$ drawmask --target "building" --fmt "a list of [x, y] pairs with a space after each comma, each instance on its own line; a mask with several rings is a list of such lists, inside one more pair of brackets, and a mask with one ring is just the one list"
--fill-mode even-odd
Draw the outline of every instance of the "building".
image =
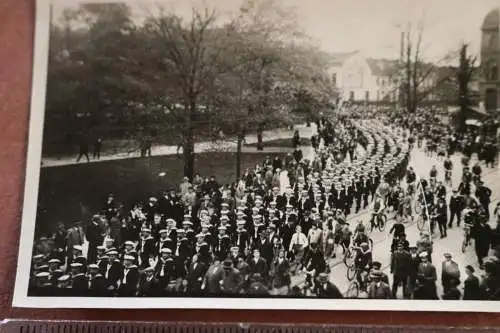
[[400, 79], [398, 74], [399, 72], [400, 62], [396, 60], [378, 59], [369, 58], [367, 61], [375, 80], [376, 86], [376, 101], [381, 102], [398, 102]]
[[[340, 100], [344, 101], [374, 103], [395, 103], [402, 102], [405, 98], [404, 93], [401, 89], [404, 82], [405, 74], [404, 64], [399, 60], [365, 58], [359, 51], [354, 52], [329, 54], [331, 59], [329, 73], [336, 90], [338, 93]], [[419, 82], [418, 93], [422, 102], [427, 102], [434, 103], [442, 101], [441, 93], [437, 89], [443, 80], [440, 76], [443, 71], [440, 67], [433, 64], [421, 63], [418, 68], [424, 73], [422, 76], [422, 82]]]
[[497, 8], [490, 11], [485, 17], [481, 29], [482, 33], [480, 54], [481, 60], [481, 65], [482, 79], [480, 83], [480, 98], [484, 103], [485, 109], [489, 112], [495, 112], [500, 111], [500, 8]]
[[377, 92], [378, 88], [376, 83], [376, 79], [373, 75], [372, 71], [365, 57], [358, 51], [344, 53], [336, 53], [330, 54], [330, 63], [329, 74], [338, 93], [340, 100], [344, 101], [361, 102], [368, 102], [375, 101], [377, 97]]

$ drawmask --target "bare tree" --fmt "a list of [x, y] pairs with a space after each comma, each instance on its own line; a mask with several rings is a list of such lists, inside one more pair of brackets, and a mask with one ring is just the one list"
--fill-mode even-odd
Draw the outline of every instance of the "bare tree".
[[469, 89], [470, 83], [476, 70], [475, 65], [478, 57], [472, 56], [467, 54], [468, 44], [463, 44], [460, 49], [459, 65], [456, 71], [456, 77], [458, 85], [458, 97], [460, 108], [458, 116], [458, 123], [459, 131], [465, 131], [466, 110], [470, 107], [471, 103], [471, 98]]
[[397, 69], [394, 74], [399, 77], [400, 98], [405, 108], [408, 113], [415, 113], [418, 107], [425, 101], [429, 99], [443, 83], [449, 79], [449, 76], [438, 75], [439, 65], [447, 61], [451, 60], [456, 52], [452, 52], [445, 55], [440, 59], [434, 62], [425, 61], [423, 44], [424, 28], [424, 22], [422, 19], [417, 25], [416, 29], [413, 29], [411, 24], [408, 24], [406, 30], [403, 35], [403, 41], [404, 49], [402, 53], [403, 56]]

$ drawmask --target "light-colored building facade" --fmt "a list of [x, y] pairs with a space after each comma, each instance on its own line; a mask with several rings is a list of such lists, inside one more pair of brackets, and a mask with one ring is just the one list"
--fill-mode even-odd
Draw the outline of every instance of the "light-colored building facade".
[[[401, 89], [403, 80], [405, 75], [403, 66], [400, 61], [396, 60], [365, 58], [359, 51], [347, 53], [336, 53], [331, 55], [331, 61], [329, 73], [341, 100], [346, 101], [374, 103], [372, 102], [398, 103], [403, 98]], [[423, 71], [428, 72], [422, 80], [418, 87], [419, 92], [425, 101], [433, 102], [440, 98], [435, 92], [436, 84], [439, 79], [439, 71], [431, 68], [432, 64], [422, 64]]]
[[377, 97], [377, 88], [376, 79], [373, 75], [372, 71], [365, 57], [359, 51], [347, 53], [337, 53], [331, 54], [331, 60], [329, 73], [341, 100], [346, 101], [364, 101], [366, 102], [375, 101]]
[[484, 104], [485, 108], [488, 112], [500, 112], [500, 7], [492, 10], [486, 15], [481, 28], [482, 33], [480, 54], [481, 56], [481, 63], [482, 79], [480, 83], [480, 97]]

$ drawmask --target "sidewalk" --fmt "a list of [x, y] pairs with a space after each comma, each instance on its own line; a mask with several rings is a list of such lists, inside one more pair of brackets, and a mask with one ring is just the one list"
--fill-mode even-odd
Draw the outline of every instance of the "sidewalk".
[[[76, 156], [56, 157], [42, 157], [41, 167], [52, 167], [79, 164], [96, 163], [114, 160], [127, 159], [140, 157], [140, 153], [136, 151], [131, 153], [127, 152], [112, 154], [101, 153], [100, 160], [91, 159], [90, 162], [86, 162], [85, 158], [76, 163]], [[195, 153], [209, 152], [213, 151], [226, 152], [235, 152], [237, 147], [235, 140], [228, 140], [216, 143], [208, 141], [195, 143]], [[263, 142], [292, 138], [294, 130], [282, 129], [269, 130], [263, 132]], [[177, 146], [173, 145], [153, 145], [152, 150], [152, 156], [156, 156], [177, 155]], [[242, 148], [242, 153], [263, 153], [292, 152], [293, 149], [281, 147], [265, 147], [263, 151], [259, 151], [254, 147], [248, 147], [244, 145]], [[297, 125], [294, 128], [299, 130], [300, 137], [309, 138], [316, 132], [316, 125], [312, 122], [309, 128], [305, 124]], [[246, 144], [253, 144], [257, 142], [257, 134], [250, 134], [246, 136]], [[312, 155], [308, 146], [301, 146], [305, 157]], [[182, 154], [182, 150], [179, 152]]]

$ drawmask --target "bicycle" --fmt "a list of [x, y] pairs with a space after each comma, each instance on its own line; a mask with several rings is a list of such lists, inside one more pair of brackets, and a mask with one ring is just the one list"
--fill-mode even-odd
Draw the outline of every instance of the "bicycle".
[[[355, 247], [351, 245], [349, 248], [347, 248], [343, 258], [344, 265], [349, 269], [353, 267], [354, 267], [357, 258], [358, 252], [358, 251]], [[370, 237], [369, 240], [369, 244], [370, 248], [373, 248], [373, 241]]]
[[420, 232], [423, 231], [427, 230], [426, 225], [428, 219], [427, 215], [425, 211], [422, 211], [418, 214], [417, 215], [416, 220], [417, 228]]
[[347, 248], [343, 258], [343, 261], [344, 263], [348, 269], [354, 266], [357, 255], [357, 251], [354, 251], [351, 246], [348, 248]]
[[[366, 293], [366, 286], [368, 285], [369, 281], [369, 273], [364, 270], [357, 268], [355, 272], [355, 276], [350, 279], [348, 278], [351, 282], [346, 292], [346, 298], [356, 298], [359, 296], [359, 292], [361, 291], [365, 291]], [[362, 274], [363, 273], [365, 274], [361, 275], [361, 279], [362, 285], [358, 282], [358, 279], [354, 279], [358, 274]]]

